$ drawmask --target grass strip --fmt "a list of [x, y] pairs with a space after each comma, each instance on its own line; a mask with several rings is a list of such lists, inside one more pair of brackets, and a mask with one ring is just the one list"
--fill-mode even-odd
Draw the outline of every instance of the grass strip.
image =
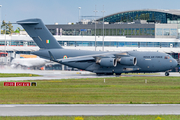
[[178, 120], [180, 119], [180, 115], [159, 115], [161, 116], [155, 115], [122, 115], [120, 116], [78, 116], [80, 117], [76, 116], [48, 116], [32, 117], [0, 117], [0, 119], [7, 120]]
[[[180, 81], [179, 77], [113, 77], [115, 78], [104, 78], [78, 79], [44, 80], [37, 80], [37, 86], [25, 87], [21, 87], [3, 86], [3, 82], [0, 82], [0, 104], [180, 104]], [[25, 81], [28, 82], [34, 82], [32, 81]], [[104, 79], [106, 80], [104, 84]]]

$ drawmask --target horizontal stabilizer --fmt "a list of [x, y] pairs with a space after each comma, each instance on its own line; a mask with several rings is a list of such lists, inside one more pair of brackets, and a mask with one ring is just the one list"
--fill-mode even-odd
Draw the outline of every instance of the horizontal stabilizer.
[[25, 22], [17, 21], [17, 24], [26, 25], [34, 25], [39, 23], [37, 22]]

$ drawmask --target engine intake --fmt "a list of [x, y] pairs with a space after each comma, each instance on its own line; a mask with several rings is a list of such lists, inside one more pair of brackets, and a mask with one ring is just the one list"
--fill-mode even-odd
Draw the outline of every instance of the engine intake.
[[134, 57], [122, 57], [120, 61], [120, 64], [125, 65], [131, 66], [135, 66], [137, 63], [137, 59]]
[[116, 67], [117, 63], [117, 60], [114, 58], [103, 58], [99, 60], [99, 64], [104, 67]]

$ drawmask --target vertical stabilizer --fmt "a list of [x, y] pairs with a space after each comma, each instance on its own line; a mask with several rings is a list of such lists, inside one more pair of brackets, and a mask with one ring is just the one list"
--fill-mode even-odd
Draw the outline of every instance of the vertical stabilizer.
[[62, 49], [62, 48], [56, 40], [49, 31], [44, 24], [41, 19], [26, 19], [28, 20], [17, 21], [17, 24], [20, 24], [25, 30], [29, 35], [36, 43], [40, 48], [41, 49], [58, 49], [56, 48]]

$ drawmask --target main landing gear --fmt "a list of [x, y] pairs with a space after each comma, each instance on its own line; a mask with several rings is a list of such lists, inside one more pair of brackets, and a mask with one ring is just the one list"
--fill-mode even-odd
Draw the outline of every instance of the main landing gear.
[[96, 73], [97, 76], [109, 75], [113, 75], [113, 73]]
[[165, 73], [165, 76], [169, 76], [169, 72], [167, 70]]
[[[114, 75], [114, 73], [96, 73], [97, 76], [110, 75]], [[116, 76], [121, 76], [121, 73], [115, 73]]]
[[116, 76], [121, 76], [121, 73], [116, 73], [115, 72]]
[[105, 74], [103, 73], [96, 73], [97, 76], [101, 76]]

